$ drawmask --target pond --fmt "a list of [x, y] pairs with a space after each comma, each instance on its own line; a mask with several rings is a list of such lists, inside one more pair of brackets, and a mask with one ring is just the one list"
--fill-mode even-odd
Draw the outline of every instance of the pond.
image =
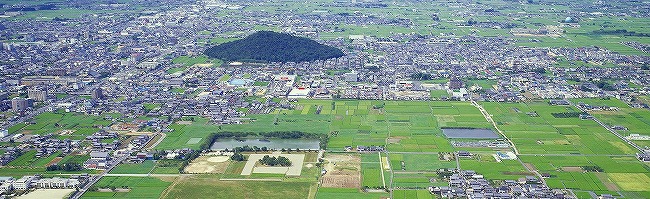
[[492, 130], [490, 129], [473, 129], [451, 128], [444, 128], [446, 129], [442, 129], [443, 133], [448, 138], [469, 138], [490, 139], [495, 139], [500, 137]]
[[230, 139], [217, 139], [212, 145], [209, 149], [215, 150], [232, 149], [236, 147], [251, 146], [256, 146], [260, 148], [265, 147], [271, 149], [275, 149], [279, 150], [283, 148], [288, 149], [294, 149], [298, 148], [302, 150], [306, 150], [308, 149], [315, 150], [319, 150], [319, 140], [317, 139], [259, 139], [255, 138], [235, 139], [228, 138]]

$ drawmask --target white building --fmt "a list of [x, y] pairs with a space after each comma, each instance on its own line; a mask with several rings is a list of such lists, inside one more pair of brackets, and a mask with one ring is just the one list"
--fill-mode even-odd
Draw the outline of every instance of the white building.
[[3, 138], [9, 135], [8, 130], [4, 129], [0, 129], [0, 138]]
[[23, 176], [23, 177], [13, 182], [13, 187], [18, 190], [25, 190], [30, 188], [32, 182], [34, 181], [35, 177], [36, 176]]
[[307, 98], [309, 95], [310, 89], [306, 88], [298, 89], [300, 88], [295, 88], [291, 90], [287, 96], [289, 98]]
[[7, 182], [0, 184], [0, 194], [8, 193], [10, 192], [14, 189], [12, 183], [10, 182]]
[[351, 73], [345, 73], [344, 75], [345, 81], [352, 82], [357, 82], [358, 80], [358, 73], [354, 72], [349, 72]]
[[625, 137], [626, 139], [631, 140], [650, 140], [650, 136], [637, 134], [630, 134], [630, 135]]
[[41, 179], [36, 182], [37, 188], [52, 189], [75, 188], [77, 188], [80, 184], [79, 180], [75, 179], [69, 179], [56, 177], [54, 178], [47, 178]]
[[108, 152], [102, 152], [94, 151], [90, 153], [90, 155], [91, 159], [100, 160], [108, 160], [109, 158], [110, 157]]

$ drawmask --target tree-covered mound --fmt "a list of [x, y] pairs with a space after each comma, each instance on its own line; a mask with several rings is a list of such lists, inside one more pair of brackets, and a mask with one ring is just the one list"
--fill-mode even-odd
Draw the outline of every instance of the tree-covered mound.
[[210, 57], [228, 61], [251, 60], [258, 60], [274, 62], [297, 62], [321, 60], [340, 57], [345, 55], [340, 49], [324, 45], [307, 38], [293, 36], [288, 34], [265, 31], [260, 31], [242, 39], [225, 43], [206, 49], [204, 53]]

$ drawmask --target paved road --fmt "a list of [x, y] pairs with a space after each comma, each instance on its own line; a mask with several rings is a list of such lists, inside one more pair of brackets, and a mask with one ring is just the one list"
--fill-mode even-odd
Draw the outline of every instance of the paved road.
[[48, 108], [53, 107], [60, 103], [64, 103], [69, 102], [74, 98], [70, 96], [67, 97], [62, 99], [51, 103], [45, 106], [39, 108], [28, 113], [27, 115], [19, 117], [16, 121], [10, 122], [2, 126], [2, 129], [8, 129], [8, 128], [17, 124], [25, 122], [30, 119], [46, 111]]
[[108, 168], [98, 175], [90, 177], [89, 182], [88, 182], [82, 187], [72, 194], [69, 198], [70, 199], [78, 199], [96, 183], [104, 176], [108, 174], [113, 168], [121, 162], [125, 160], [128, 156], [124, 155], [126, 156], [116, 157], [118, 158], [112, 161], [113, 163]]
[[[161, 136], [155, 143], [148, 147], [146, 148], [148, 149], [152, 149], [154, 148], [163, 141], [166, 137], [166, 133], [159, 133]], [[156, 135], [152, 136], [152, 137], [156, 137], [154, 136]]]
[[153, 174], [147, 173], [149, 174], [107, 174], [103, 176], [123, 177], [173, 177], [188, 176], [192, 176], [195, 174]]
[[412, 154], [429, 155], [436, 155], [440, 154], [437, 152], [391, 152], [387, 151], [386, 153], [395, 154]]
[[532, 170], [526, 166], [524, 162], [519, 158], [516, 159], [519, 161], [519, 162], [527, 171], [535, 174], [546, 187], [547, 185], [547, 184], [545, 180], [542, 176], [538, 171], [539, 170]]
[[284, 181], [281, 179], [272, 178], [266, 179], [245, 179], [231, 178], [233, 179], [227, 178], [222, 178], [218, 180], [225, 181], [266, 181], [279, 182]]
[[[635, 143], [627, 139], [621, 135], [609, 126], [605, 124], [597, 118], [594, 116], [592, 116], [592, 120], [593, 120], [603, 127], [622, 140], [638, 150], [642, 153], [644, 153], [644, 152], [643, 148], [639, 146]], [[579, 109], [580, 111], [584, 112], [588, 112], [587, 110], [583, 109], [582, 108], [575, 105], [574, 103], [567, 99], [563, 99], [568, 102], [569, 102], [570, 105], [575, 107]]]
[[480, 111], [486, 119], [489, 123], [490, 122], [500, 135], [501, 134], [505, 139], [505, 140], [509, 142], [513, 149], [516, 155], [520, 155], [519, 154], [518, 150], [512, 141], [499, 129], [497, 125], [491, 117], [491, 115], [479, 104], [476, 101], [472, 100], [471, 99], [471, 103], [480, 110]]
[[519, 156], [590, 156], [609, 157], [637, 157], [634, 155], [617, 155], [599, 154], [519, 154]]

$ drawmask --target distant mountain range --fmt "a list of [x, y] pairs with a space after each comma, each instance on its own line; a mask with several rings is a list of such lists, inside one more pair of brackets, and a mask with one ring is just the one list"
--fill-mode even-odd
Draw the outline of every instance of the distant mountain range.
[[260, 31], [242, 39], [225, 43], [208, 48], [203, 52], [208, 56], [226, 61], [242, 61], [251, 60], [277, 62], [299, 62], [330, 59], [343, 56], [344, 54], [340, 49], [333, 47], [321, 44], [313, 40], [306, 38], [294, 36], [287, 34], [268, 31]]

